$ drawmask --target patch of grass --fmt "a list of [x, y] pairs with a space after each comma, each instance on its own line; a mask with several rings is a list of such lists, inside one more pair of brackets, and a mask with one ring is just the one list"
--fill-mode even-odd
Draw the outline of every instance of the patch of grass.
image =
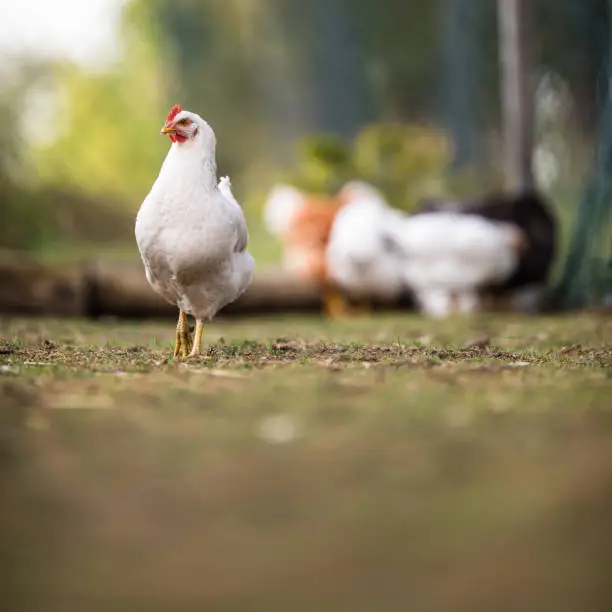
[[11, 610], [81, 611], [186, 609], [327, 611], [416, 610], [607, 610], [611, 595], [607, 570], [612, 554], [609, 518], [612, 507], [612, 323], [603, 316], [585, 314], [554, 318], [488, 317], [473, 321], [431, 321], [410, 315], [328, 322], [315, 318], [282, 317], [252, 320], [221, 320], [207, 327], [204, 359], [185, 361], [170, 360], [174, 323], [6, 319], [0, 319], [0, 564], [8, 569], [0, 580], [4, 600]]

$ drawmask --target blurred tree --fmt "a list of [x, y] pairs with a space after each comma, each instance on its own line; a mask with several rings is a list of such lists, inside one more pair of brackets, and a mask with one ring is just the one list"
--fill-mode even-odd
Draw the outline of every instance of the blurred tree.
[[369, 78], [369, 85], [372, 98], [378, 102], [374, 116], [385, 121], [408, 120], [431, 118], [435, 99], [437, 49], [440, 42], [440, 32], [437, 26], [441, 0], [413, 0], [409, 3], [402, 0], [388, 0], [383, 4], [374, 0], [353, 0], [352, 7], [356, 30], [359, 37], [364, 64], [363, 68]]
[[355, 166], [360, 177], [378, 186], [393, 205], [403, 209], [412, 209], [419, 199], [426, 196], [438, 196], [444, 193], [444, 173], [450, 159], [448, 142], [444, 133], [431, 126], [420, 124], [398, 124], [388, 123], [364, 128], [355, 140], [352, 152]]
[[274, 151], [285, 157], [292, 149], [291, 140], [311, 130], [328, 130], [347, 135], [355, 134], [362, 122], [375, 115], [365, 113], [366, 86], [358, 50], [359, 46], [353, 26], [351, 6], [347, 0], [331, 0], [325, 3], [305, 3], [300, 0], [235, 0], [203, 2], [152, 0], [148, 5], [155, 15], [169, 47], [174, 48], [183, 104], [201, 110], [223, 139], [224, 147], [219, 152], [222, 165], [227, 163], [230, 170], [241, 170], [251, 162], [253, 149], [266, 153], [271, 138]]
[[294, 143], [299, 137], [310, 130], [311, 112], [307, 81], [305, 77], [306, 65], [300, 56], [300, 46], [296, 45], [290, 30], [285, 27], [283, 17], [274, 0], [268, 1], [236, 0], [241, 8], [236, 12], [243, 25], [244, 54], [253, 78], [253, 92], [258, 118], [262, 128], [260, 148], [263, 153], [274, 160], [293, 160]]
[[297, 46], [293, 56], [301, 56], [308, 85], [306, 92], [310, 109], [310, 128], [317, 131], [329, 131], [345, 136], [354, 136], [364, 122], [376, 118], [369, 105], [367, 85], [363, 64], [362, 47], [358, 32], [353, 2], [348, 0], [332, 0], [306, 3], [299, 0], [277, 0], [274, 4], [285, 30], [293, 33], [292, 44]]
[[[364, 123], [439, 119], [454, 135], [454, 163], [460, 166], [476, 154], [499, 117], [497, 38], [494, 2], [483, 0], [389, 0], [382, 6], [374, 0], [333, 0], [307, 3], [297, 0], [132, 0], [125, 8], [123, 28], [124, 57], [111, 73], [90, 75], [70, 66], [56, 70], [57, 89], [66, 101], [64, 134], [50, 147], [39, 147], [36, 155], [45, 179], [71, 184], [90, 191], [103, 188], [123, 198], [136, 199], [149, 184], [165, 145], [155, 134], [168, 105], [178, 102], [201, 113], [215, 127], [221, 144], [218, 153], [220, 171], [239, 176], [257, 160], [267, 158], [284, 165], [291, 159], [295, 139], [309, 132], [328, 132], [352, 137]], [[595, 66], [595, 38], [602, 0], [572, 0], [561, 8], [552, 0], [534, 0], [538, 11], [537, 34], [540, 62], [567, 77], [579, 100], [595, 87]], [[82, 164], [65, 163], [78, 158]]]
[[[133, 0], [138, 4], [147, 6], [159, 27], [166, 47], [173, 54], [174, 62], [173, 96], [185, 107], [200, 113], [214, 128], [222, 145], [218, 150], [218, 163], [225, 173], [235, 174], [242, 172], [253, 159], [255, 152], [265, 152], [266, 135], [265, 122], [276, 118], [268, 114], [259, 97], [262, 92], [271, 93], [262, 100], [278, 112], [277, 121], [288, 115], [281, 111], [296, 98], [291, 73], [279, 55], [285, 53], [287, 41], [278, 31], [273, 10], [263, 0], [210, 0], [206, 2], [161, 0]], [[269, 66], [262, 66], [262, 60], [273, 58], [271, 74], [263, 73]], [[274, 103], [275, 93], [281, 102]]]
[[601, 66], [603, 95], [597, 97], [600, 104], [599, 125], [590, 172], [573, 225], [570, 246], [561, 276], [554, 293], [557, 303], [563, 307], [576, 308], [598, 305], [612, 298], [612, 118], [612, 14], [612, 0], [607, 0], [609, 9], [607, 39], [607, 49], [600, 58]]
[[284, 177], [284, 181], [311, 193], [335, 194], [348, 180], [363, 179], [377, 186], [393, 206], [405, 209], [412, 209], [423, 196], [441, 196], [445, 191], [445, 170], [449, 161], [449, 146], [444, 133], [434, 127], [421, 124], [387, 123], [364, 127], [351, 142], [329, 133], [306, 137], [300, 141], [295, 169]]
[[441, 72], [441, 111], [443, 122], [451, 135], [453, 142], [452, 169], [461, 169], [471, 164], [482, 162], [483, 154], [482, 146], [486, 130], [486, 124], [482, 119], [484, 110], [482, 54], [480, 50], [482, 44], [483, 0], [445, 0], [442, 29], [444, 34], [441, 44], [443, 70]]
[[73, 65], [57, 64], [51, 72], [51, 90], [59, 102], [59, 111], [56, 117], [58, 136], [51, 142], [33, 143], [32, 152], [41, 180], [50, 185], [68, 187], [88, 193], [109, 195], [119, 202], [132, 202], [132, 208], [137, 207], [150, 187], [167, 147], [167, 142], [160, 138], [159, 130], [168, 107], [166, 88], [171, 65], [163, 57], [154, 22], [144, 6], [135, 2], [127, 5], [120, 36], [126, 52], [120, 63], [105, 73], [88, 73]]
[[3, 221], [0, 225], [0, 247], [20, 248], [33, 246], [40, 240], [49, 216], [37, 208], [34, 188], [31, 184], [31, 176], [24, 168], [25, 147], [18, 128], [20, 121], [19, 111], [23, 108], [31, 80], [38, 77], [40, 67], [33, 65], [16, 67], [3, 81], [3, 86], [0, 90], [0, 217]]
[[534, 4], [539, 52], [540, 68], [552, 71], [566, 79], [570, 87], [576, 110], [575, 116], [584, 133], [593, 133], [597, 126], [598, 116], [598, 99], [606, 89], [600, 86], [603, 77], [601, 59], [607, 51], [607, 38], [610, 18], [607, 8], [607, 0], [568, 0], [561, 2], [554, 0], [537, 0]]
[[357, 175], [357, 170], [353, 162], [350, 143], [338, 136], [327, 134], [320, 134], [303, 138], [298, 145], [297, 161], [295, 169], [285, 177], [284, 181], [310, 193], [325, 194], [335, 194], [344, 183]]
[[[404, 139], [403, 124], [443, 125], [452, 135], [455, 165], [481, 155], [492, 166], [499, 146], [489, 146], [499, 129], [499, 69], [495, 2], [488, 0], [335, 0], [307, 2], [300, 0], [132, 0], [124, 5], [121, 31], [122, 59], [105, 72], [90, 73], [71, 65], [57, 65], [50, 70], [51, 80], [37, 82], [58, 103], [59, 112], [45, 123], [54, 127], [52, 137], [36, 134], [30, 156], [41, 180], [37, 185], [87, 194], [96, 201], [117, 202], [115, 210], [134, 211], [151, 185], [169, 143], [157, 134], [168, 108], [176, 102], [201, 113], [212, 124], [219, 137], [218, 161], [220, 172], [231, 174], [240, 195], [242, 177], [248, 178], [249, 196], [243, 200], [254, 212], [265, 189], [297, 160], [299, 178], [332, 192], [343, 178], [370, 173], [351, 158], [348, 164], [325, 155], [360, 132], [357, 148], [390, 144], [390, 132], [397, 130], [397, 141]], [[609, 21], [604, 0], [532, 0], [536, 10], [535, 38], [538, 44], [538, 70], [557, 73], [567, 85], [583, 130], [591, 130], [595, 93], [604, 91], [598, 84], [599, 60]], [[462, 193], [497, 181], [495, 173], [488, 168], [486, 177], [468, 174], [461, 187]], [[295, 147], [300, 138], [323, 131], [330, 135], [329, 147]], [[0, 155], [12, 156], [12, 173], [23, 166], [23, 156], [14, 157], [15, 147], [0, 143]], [[429, 192], [432, 182], [415, 180], [418, 159], [408, 170], [412, 184]], [[446, 176], [445, 188], [453, 190], [453, 177]], [[15, 132], [4, 130], [1, 139]]]

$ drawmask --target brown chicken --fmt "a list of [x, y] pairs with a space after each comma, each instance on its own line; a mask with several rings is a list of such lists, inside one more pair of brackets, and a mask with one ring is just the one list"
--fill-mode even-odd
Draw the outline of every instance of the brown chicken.
[[343, 203], [340, 197], [302, 193], [293, 187], [279, 186], [271, 192], [264, 212], [267, 228], [273, 233], [279, 236], [284, 246], [284, 266], [300, 277], [318, 283], [321, 288], [325, 313], [331, 316], [339, 316], [345, 312], [345, 299], [337, 287], [329, 280], [326, 261], [326, 253], [333, 222]]

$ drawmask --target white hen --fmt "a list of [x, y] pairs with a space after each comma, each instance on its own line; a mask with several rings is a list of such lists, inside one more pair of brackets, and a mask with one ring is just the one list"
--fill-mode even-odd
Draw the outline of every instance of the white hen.
[[523, 234], [518, 227], [512, 224], [492, 221], [476, 215], [462, 215], [449, 212], [445, 213], [428, 213], [399, 218], [388, 232], [388, 240], [402, 260], [403, 272], [406, 283], [413, 290], [422, 309], [431, 316], [444, 317], [454, 312], [469, 313], [477, 309], [480, 303], [479, 290], [486, 284], [502, 280], [510, 276], [518, 264], [520, 252], [525, 243]]
[[199, 355], [204, 321], [210, 320], [223, 306], [236, 300], [248, 287], [253, 277], [255, 262], [247, 250], [248, 232], [243, 211], [233, 196], [229, 179], [225, 176], [217, 184], [215, 151], [216, 141], [213, 130], [200, 116], [175, 106], [170, 112], [160, 133], [169, 135], [173, 143], [162, 166], [158, 177], [138, 212], [135, 228], [136, 241], [144, 264], [148, 282], [164, 299], [178, 306], [179, 312], [174, 356], [188, 356], [191, 343], [187, 314], [196, 318], [196, 331], [191, 355]]
[[346, 184], [340, 192], [339, 197], [345, 203], [334, 220], [327, 252], [328, 273], [332, 281], [336, 283], [344, 293], [357, 300], [363, 302], [373, 298], [386, 302], [394, 302], [400, 295], [404, 282], [399, 258], [394, 250], [389, 248], [388, 242], [385, 238], [387, 230], [396, 221], [398, 213], [389, 206], [380, 192], [372, 186], [363, 182], [355, 181]]

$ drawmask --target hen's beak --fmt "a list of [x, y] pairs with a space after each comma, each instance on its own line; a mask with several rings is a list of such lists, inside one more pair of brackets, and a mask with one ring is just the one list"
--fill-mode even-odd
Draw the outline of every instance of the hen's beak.
[[164, 135], [177, 133], [175, 128], [171, 126], [165, 125], [160, 131], [160, 135]]

